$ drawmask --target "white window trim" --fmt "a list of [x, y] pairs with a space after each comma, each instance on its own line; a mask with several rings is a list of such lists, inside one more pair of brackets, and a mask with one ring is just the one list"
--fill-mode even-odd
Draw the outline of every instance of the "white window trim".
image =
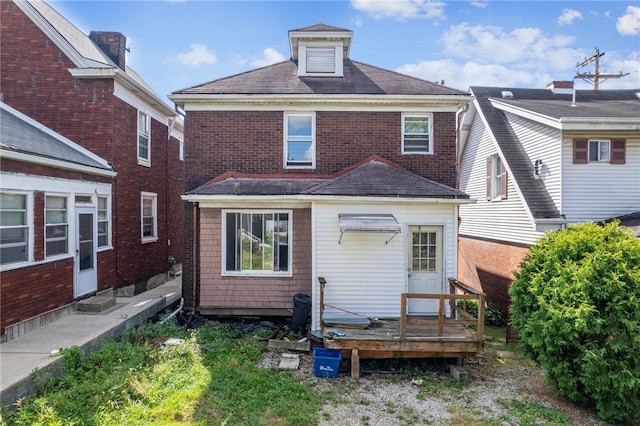
[[97, 250], [99, 252], [107, 250], [112, 249], [112, 222], [111, 201], [111, 197], [107, 195], [96, 195], [96, 224], [95, 222], [96, 229], [96, 233], [98, 233], [99, 215], [99, 199], [102, 198], [106, 199], [107, 231], [107, 244], [101, 247], [98, 240], [96, 240]]
[[[151, 163], [151, 119], [152, 121], [151, 115], [143, 111], [139, 110], [137, 112], [136, 143], [136, 150], [137, 160], [138, 164], [143, 166], [150, 167]], [[140, 118], [141, 114], [147, 117], [147, 123], [147, 158], [140, 157], [140, 135], [141, 137], [140, 128]]]
[[9, 263], [4, 265], [0, 265], [0, 271], [6, 271], [21, 268], [34, 262], [34, 231], [33, 192], [25, 191], [2, 190], [0, 192], [8, 194], [22, 195], [26, 196], [26, 207], [27, 211], [26, 214], [27, 230], [28, 234], [26, 243], [27, 257], [26, 261]]
[[494, 154], [491, 158], [491, 201], [498, 201], [502, 200], [502, 192], [501, 194], [502, 183], [501, 181], [503, 177], [501, 172], [502, 168], [502, 160], [498, 154]]
[[[157, 225], [158, 221], [157, 197], [157, 193], [145, 192], [141, 192], [140, 205], [140, 223], [141, 239], [142, 243], [150, 243], [158, 241], [158, 229]], [[144, 236], [144, 199], [152, 199], [153, 219], [153, 236]]]
[[[315, 112], [284, 112], [283, 123], [283, 165], [284, 169], [316, 169], [316, 116]], [[288, 164], [287, 156], [288, 154], [288, 116], [311, 116], [311, 148], [312, 152], [311, 165], [304, 165]]]
[[[588, 163], [610, 163], [612, 155], [612, 144], [610, 139], [589, 139], [587, 143], [587, 153]], [[591, 144], [595, 142], [599, 143], [598, 144], [598, 160], [591, 160]], [[605, 159], [600, 159], [600, 148], [602, 143], [606, 143], [608, 146], [608, 152], [609, 156]]]
[[[228, 210], [222, 210], [222, 224], [221, 231], [222, 235], [221, 242], [221, 251], [222, 255], [221, 272], [221, 276], [244, 276], [267, 277], [293, 277], [293, 210], [269, 209], [230, 209]], [[227, 236], [226, 230], [227, 226], [226, 219], [227, 213], [256, 214], [284, 213], [288, 214], [288, 261], [289, 271], [226, 271], [227, 258], [226, 254]]]
[[[75, 234], [75, 219], [72, 223], [71, 219], [75, 213], [75, 204], [71, 203], [70, 194], [48, 193], [44, 193], [44, 233], [43, 237], [44, 241], [44, 260], [48, 261], [60, 259], [68, 257], [70, 253], [75, 247], [75, 240], [71, 238], [71, 235]], [[53, 255], [49, 255], [47, 252], [47, 238], [46, 233], [48, 224], [46, 220], [46, 210], [47, 212], [46, 201], [46, 197], [57, 197], [66, 199], [66, 214], [67, 236], [66, 234], [67, 242], [67, 252]]]
[[[434, 155], [433, 127], [433, 113], [402, 113], [401, 133], [402, 155]], [[429, 121], [429, 147], [428, 151], [422, 151], [418, 152], [414, 151], [405, 151], [405, 119], [413, 117], [427, 117]]]

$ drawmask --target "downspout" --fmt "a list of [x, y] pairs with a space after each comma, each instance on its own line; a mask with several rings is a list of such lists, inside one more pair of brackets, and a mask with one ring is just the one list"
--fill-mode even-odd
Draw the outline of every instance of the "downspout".
[[197, 269], [196, 265], [197, 247], [198, 242], [199, 238], [196, 238], [197, 224], [197, 217], [198, 203], [193, 203], [193, 211], [192, 236], [193, 240], [192, 255], [192, 304], [191, 317], [195, 316], [196, 310], [196, 273]]
[[468, 112], [469, 105], [465, 104], [456, 110], [456, 159], [455, 163], [456, 171], [456, 189], [460, 190], [460, 161], [461, 151], [460, 153], [461, 145], [461, 119], [464, 113]]

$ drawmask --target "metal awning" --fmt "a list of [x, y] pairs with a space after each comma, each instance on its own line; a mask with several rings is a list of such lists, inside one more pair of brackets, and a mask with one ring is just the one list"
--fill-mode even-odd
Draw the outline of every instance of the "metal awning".
[[390, 233], [394, 234], [387, 242], [387, 243], [396, 235], [401, 232], [401, 226], [392, 214], [339, 214], [341, 236], [339, 242], [340, 244], [343, 233], [350, 232]]

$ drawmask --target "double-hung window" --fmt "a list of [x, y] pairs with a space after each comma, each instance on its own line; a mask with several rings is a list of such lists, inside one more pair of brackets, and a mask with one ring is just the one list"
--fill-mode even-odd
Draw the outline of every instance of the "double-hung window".
[[291, 211], [225, 211], [223, 224], [224, 228], [224, 257], [225, 273], [232, 274], [265, 275], [291, 275]]
[[315, 168], [315, 115], [312, 113], [285, 113], [284, 160], [285, 168]]
[[432, 131], [432, 114], [403, 114], [402, 139], [402, 154], [433, 154]]
[[507, 199], [507, 171], [499, 155], [495, 154], [488, 157], [486, 161], [487, 175], [487, 194], [486, 196], [488, 201], [498, 201]]
[[69, 240], [68, 233], [68, 202], [67, 197], [61, 196], [45, 196], [45, 247], [46, 257], [51, 257], [68, 253]]
[[626, 163], [626, 140], [622, 139], [574, 139], [573, 144], [573, 164], [606, 163], [622, 165]]
[[141, 236], [143, 242], [150, 242], [157, 241], [158, 236], [157, 233], [157, 194], [153, 193], [143, 192], [141, 195]]
[[109, 214], [108, 197], [99, 196], [97, 199], [97, 223], [98, 245], [99, 248], [105, 247], [109, 247]]
[[29, 233], [27, 201], [27, 194], [4, 193], [0, 193], [0, 264], [3, 265], [28, 261], [29, 257]]
[[141, 111], [138, 111], [138, 120], [137, 151], [138, 163], [142, 165], [149, 166], [150, 164], [150, 131], [151, 119], [149, 115]]

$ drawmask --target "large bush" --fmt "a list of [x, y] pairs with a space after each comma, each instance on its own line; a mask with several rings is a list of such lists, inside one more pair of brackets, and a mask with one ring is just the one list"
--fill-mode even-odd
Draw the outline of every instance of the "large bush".
[[574, 401], [595, 407], [598, 416], [604, 420], [616, 422], [637, 421], [640, 410], [640, 241], [616, 223], [600, 226], [593, 223], [573, 226], [560, 231], [549, 233], [531, 248], [510, 288], [512, 325], [518, 332], [525, 351], [547, 371], [547, 377], [560, 393]]

